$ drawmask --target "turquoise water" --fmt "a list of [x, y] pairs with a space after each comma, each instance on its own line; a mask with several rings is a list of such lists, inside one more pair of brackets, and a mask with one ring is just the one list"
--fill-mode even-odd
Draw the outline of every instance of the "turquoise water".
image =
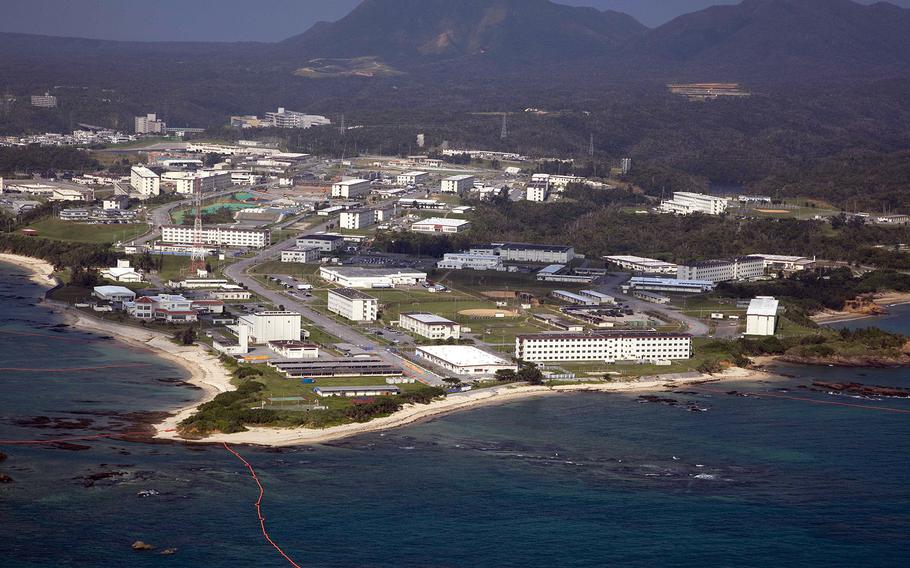
[[[532, 399], [457, 414], [410, 427], [312, 448], [281, 450], [237, 448], [256, 468], [266, 488], [264, 510], [271, 536], [304, 567], [631, 566], [810, 566], [814, 567], [907, 566], [910, 556], [904, 543], [910, 531], [910, 416], [882, 409], [910, 410], [910, 401], [848, 399], [802, 389], [813, 378], [860, 380], [865, 383], [910, 386], [905, 370], [788, 369], [794, 377], [777, 382], [732, 385], [724, 388], [873, 407], [868, 409], [786, 399], [735, 396], [717, 392], [664, 394], [682, 401], [694, 400], [710, 410], [700, 413], [658, 404], [639, 404], [633, 395], [581, 394]], [[0, 467], [16, 483], [0, 486], [0, 540], [4, 567], [97, 566], [289, 566], [263, 541], [253, 505], [259, 492], [240, 462], [219, 446], [188, 446], [103, 440], [68, 447], [2, 446], [9, 457]], [[38, 289], [14, 278], [9, 268], [0, 274], [0, 368], [115, 367], [66, 373], [0, 370], [4, 404], [0, 414], [0, 439], [31, 439], [133, 430], [149, 416], [133, 413], [174, 408], [197, 394], [180, 383], [184, 373], [147, 354], [86, 333], [59, 327], [56, 317], [32, 305]], [[156, 551], [132, 552], [129, 544], [139, 539], [157, 546]], [[90, 482], [89, 476], [102, 472], [123, 474]], [[176, 555], [163, 557], [157, 551], [177, 547]], [[157, 490], [157, 496], [140, 497], [142, 490]]]

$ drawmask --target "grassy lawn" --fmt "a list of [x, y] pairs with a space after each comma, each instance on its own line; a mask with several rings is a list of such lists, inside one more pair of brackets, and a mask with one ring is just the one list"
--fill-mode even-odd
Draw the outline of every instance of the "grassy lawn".
[[440, 282], [455, 289], [477, 294], [483, 291], [498, 290], [523, 291], [531, 293], [537, 296], [545, 296], [554, 290], [576, 291], [589, 288], [590, 284], [579, 284], [555, 282], [539, 282], [534, 274], [516, 273], [492, 271], [454, 270], [447, 272], [437, 272], [436, 277]]
[[[266, 387], [260, 394], [259, 401], [271, 397], [303, 397], [306, 405], [318, 402], [331, 408], [343, 408], [353, 404], [350, 400], [332, 397], [320, 398], [313, 391], [314, 387], [319, 386], [327, 387], [350, 386], [386, 386], [385, 377], [352, 377], [320, 378], [313, 384], [302, 384], [301, 379], [286, 377], [275, 369], [264, 365], [256, 365], [255, 368], [260, 370], [264, 373], [254, 379], [258, 382], [263, 383]], [[424, 387], [420, 383], [395, 385], [403, 392], [418, 390]]]
[[128, 242], [148, 231], [149, 227], [145, 224], [129, 224], [99, 225], [85, 224], [65, 221], [55, 218], [47, 218], [30, 225], [28, 228], [38, 231], [38, 236], [49, 239], [76, 242], [97, 244], [123, 242]]
[[[159, 278], [164, 281], [173, 280], [180, 280], [189, 277], [194, 277], [196, 276], [189, 274], [190, 257], [161, 255], [162, 268], [158, 273]], [[213, 270], [213, 277], [221, 277], [221, 271], [230, 261], [222, 261], [210, 256], [206, 260]]]

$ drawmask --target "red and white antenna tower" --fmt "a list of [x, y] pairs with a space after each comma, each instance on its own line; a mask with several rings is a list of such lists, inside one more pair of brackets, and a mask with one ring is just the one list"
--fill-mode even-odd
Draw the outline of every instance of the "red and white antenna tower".
[[197, 178], [194, 182], [194, 200], [195, 214], [193, 234], [193, 243], [191, 251], [191, 261], [190, 266], [191, 272], [195, 275], [199, 271], [205, 269], [205, 259], [206, 253], [203, 235], [202, 216], [202, 195], [201, 180]]

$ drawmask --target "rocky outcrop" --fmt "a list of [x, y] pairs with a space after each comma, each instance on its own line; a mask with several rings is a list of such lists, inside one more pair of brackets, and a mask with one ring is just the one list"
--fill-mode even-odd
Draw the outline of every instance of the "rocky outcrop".
[[131, 546], [134, 551], [142, 551], [155, 549], [153, 545], [146, 543], [140, 540], [136, 540]]
[[820, 357], [814, 357], [794, 355], [783, 355], [778, 358], [779, 361], [796, 364], [822, 366], [851, 367], [882, 368], [910, 367], [910, 356], [902, 354], [895, 356], [865, 355], [861, 356], [847, 356], [835, 355]]
[[819, 381], [815, 381], [811, 384], [815, 389], [819, 389], [832, 392], [857, 395], [867, 397], [906, 398], [910, 398], [910, 389], [894, 387], [866, 385], [859, 383], [835, 383]]

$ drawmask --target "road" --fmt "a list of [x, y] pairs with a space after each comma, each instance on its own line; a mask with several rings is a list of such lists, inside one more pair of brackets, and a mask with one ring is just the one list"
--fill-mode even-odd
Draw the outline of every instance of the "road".
[[[276, 305], [283, 305], [287, 310], [299, 313], [317, 327], [338, 338], [343, 342], [358, 346], [371, 352], [387, 363], [404, 368], [406, 376], [415, 378], [421, 382], [434, 386], [445, 386], [442, 377], [419, 367], [406, 359], [387, 350], [384, 345], [378, 343], [366, 335], [360, 333], [350, 326], [340, 323], [322, 313], [315, 310], [302, 301], [292, 298], [280, 291], [269, 288], [248, 274], [247, 269], [264, 262], [286, 250], [295, 246], [297, 239], [288, 239], [263, 250], [254, 256], [242, 259], [226, 267], [223, 272], [227, 277]], [[308, 228], [308, 232], [316, 232], [324, 230], [328, 224], [335, 221], [330, 219], [318, 225]]]
[[710, 335], [710, 329], [708, 325], [695, 317], [689, 316], [667, 306], [646, 302], [625, 294], [621, 293], [621, 285], [630, 279], [630, 274], [621, 273], [619, 274], [610, 274], [597, 285], [594, 290], [614, 296], [619, 302], [627, 304], [630, 308], [637, 312], [651, 312], [659, 314], [670, 320], [679, 321], [686, 325], [690, 334], [699, 337], [704, 337]]

